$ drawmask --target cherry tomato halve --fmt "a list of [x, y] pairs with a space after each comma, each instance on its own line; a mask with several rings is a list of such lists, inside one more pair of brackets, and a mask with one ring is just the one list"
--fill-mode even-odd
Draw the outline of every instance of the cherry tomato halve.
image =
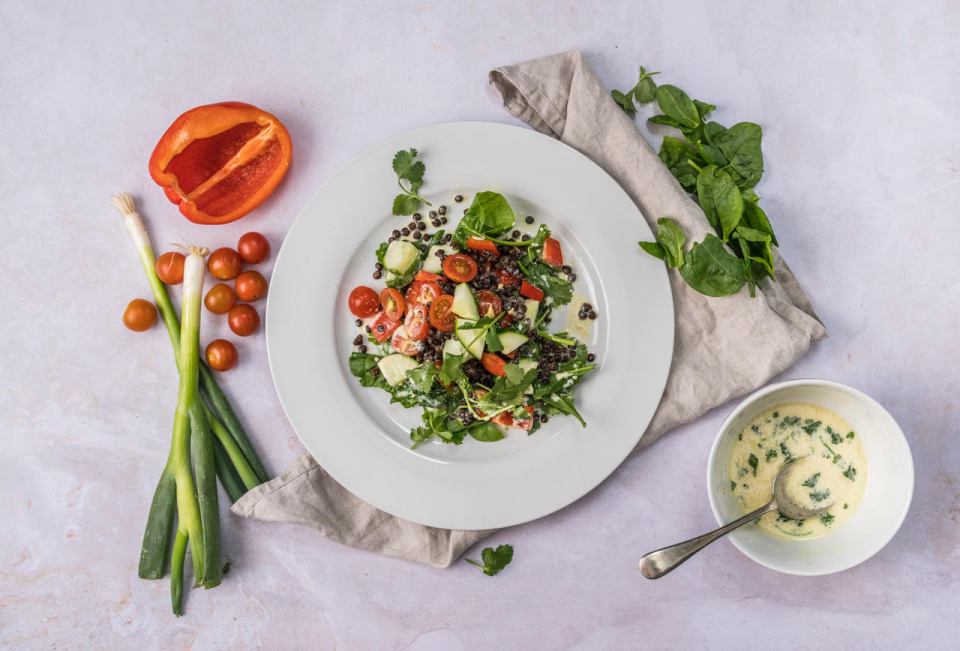
[[410, 286], [406, 294], [407, 310], [409, 311], [411, 305], [416, 304], [422, 304], [426, 305], [434, 300], [441, 294], [441, 290], [438, 284], [434, 282], [424, 281], [414, 281]]
[[240, 256], [246, 263], [253, 264], [257, 264], [268, 258], [270, 251], [270, 246], [268, 241], [265, 236], [257, 232], [249, 232], [242, 235], [238, 242], [237, 250]]
[[424, 346], [424, 342], [411, 338], [407, 332], [405, 326], [400, 325], [395, 331], [391, 339], [391, 346], [396, 352], [413, 357], [423, 350]]
[[472, 280], [477, 276], [478, 270], [478, 266], [475, 260], [471, 257], [460, 253], [451, 255], [445, 257], [442, 265], [444, 274], [451, 280], [455, 282], [468, 282]]
[[235, 278], [240, 274], [243, 264], [243, 260], [237, 251], [228, 247], [221, 247], [212, 252], [207, 262], [207, 266], [210, 273], [219, 280], [229, 280]]
[[432, 302], [429, 314], [429, 320], [431, 325], [436, 329], [442, 332], [452, 332], [455, 327], [455, 316], [451, 310], [452, 309], [453, 297], [444, 293]]
[[184, 254], [177, 252], [166, 252], [157, 259], [155, 265], [156, 272], [161, 281], [168, 285], [173, 285], [180, 284], [183, 278], [185, 258]]
[[434, 282], [438, 282], [442, 277], [437, 274], [421, 270], [416, 275], [414, 278], [415, 281]]
[[400, 321], [391, 319], [381, 311], [374, 321], [371, 327], [372, 335], [377, 342], [382, 343], [390, 338], [401, 324]]
[[499, 256], [499, 251], [495, 243], [490, 240], [472, 237], [469, 237], [466, 242], [467, 248], [472, 250], [489, 252], [495, 256]]
[[415, 340], [422, 341], [428, 338], [430, 327], [428, 317], [428, 309], [426, 305], [421, 303], [416, 303], [408, 306], [404, 325], [408, 336]]
[[348, 305], [351, 313], [360, 318], [366, 318], [372, 316], [378, 312], [379, 308], [379, 300], [376, 292], [372, 289], [366, 286], [358, 286], [352, 290], [348, 298]]
[[531, 284], [526, 280], [523, 279], [520, 290], [520, 295], [537, 301], [542, 301], [544, 297], [544, 292], [535, 286]]
[[406, 308], [406, 302], [403, 296], [399, 290], [395, 288], [384, 288], [380, 294], [380, 302], [383, 307], [383, 311], [390, 319], [399, 321], [402, 317]]
[[521, 278], [517, 276], [500, 269], [495, 269], [495, 271], [499, 284], [504, 287], [511, 287], [520, 284]]
[[557, 240], [551, 237], [547, 237], [545, 241], [542, 256], [543, 260], [550, 265], [558, 267], [563, 265], [563, 256], [560, 244]]
[[495, 376], [506, 376], [505, 366], [506, 364], [505, 360], [493, 353], [485, 352], [481, 358], [481, 363], [488, 372]]
[[491, 318], [496, 316], [503, 311], [503, 305], [501, 300], [497, 295], [490, 291], [486, 290], [481, 290], [474, 295], [477, 303], [479, 313], [481, 317], [487, 317]]

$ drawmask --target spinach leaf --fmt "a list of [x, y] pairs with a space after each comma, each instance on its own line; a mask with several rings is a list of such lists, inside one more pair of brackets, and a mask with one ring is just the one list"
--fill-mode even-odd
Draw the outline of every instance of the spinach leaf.
[[[359, 379], [361, 386], [367, 387], [376, 386], [380, 386], [389, 390], [389, 386], [378, 371], [377, 363], [381, 357], [366, 353], [353, 352], [351, 355], [348, 362], [351, 373]], [[376, 373], [373, 369], [377, 369]]]
[[695, 99], [693, 101], [696, 108], [701, 121], [704, 121], [707, 115], [716, 109], [715, 105]]
[[699, 168], [708, 165], [697, 149], [692, 145], [679, 139], [668, 136], [663, 139], [659, 153], [659, 157], [685, 190], [691, 192], [695, 190], [698, 171], [690, 165], [691, 159]]
[[657, 220], [658, 227], [656, 234], [656, 239], [666, 254], [666, 261], [669, 266], [675, 268], [682, 266], [684, 263], [684, 251], [683, 247], [686, 241], [686, 235], [680, 226], [674, 220], [664, 217]]
[[463, 247], [468, 237], [492, 237], [513, 228], [516, 217], [513, 210], [504, 196], [496, 192], [484, 191], [476, 194], [472, 203], [454, 232], [453, 239]]
[[672, 127], [680, 129], [683, 125], [679, 120], [665, 115], [655, 115], [648, 118], [648, 122]]
[[761, 148], [762, 131], [760, 126], [754, 123], [742, 122], [736, 124], [720, 133], [713, 138], [714, 144], [718, 147], [729, 162], [728, 170], [740, 189], [751, 189], [761, 178], [763, 171], [763, 162]]
[[618, 90], [612, 90], [611, 95], [614, 100], [627, 115], [634, 118], [636, 111], [633, 101], [633, 90], [624, 93]]
[[647, 72], [643, 66], [640, 65], [638, 82], [629, 90], [625, 92], [617, 90], [610, 91], [614, 100], [627, 115], [631, 117], [635, 116], [636, 108], [633, 102], [644, 103], [649, 103], [655, 99], [656, 84], [651, 77], [660, 73], [656, 72]]
[[641, 241], [637, 243], [645, 252], [662, 260], [666, 260], [666, 252], [660, 244], [656, 242]]
[[769, 234], [772, 244], [779, 246], [777, 240], [770, 223], [765, 213], [760, 207], [757, 202], [747, 198], [747, 194], [745, 191], [744, 195], [745, 199], [744, 206], [743, 219], [747, 225], [756, 230]]
[[710, 165], [702, 169], [697, 179], [697, 193], [700, 204], [709, 222], [722, 237], [723, 241], [727, 241], [741, 219], [744, 209], [742, 195], [730, 175], [724, 170], [714, 165]]
[[473, 439], [483, 442], [493, 442], [501, 440], [505, 437], [504, 433], [496, 426], [488, 421], [484, 421], [470, 426], [465, 430]]
[[738, 258], [727, 251], [720, 239], [709, 233], [702, 242], [695, 243], [687, 254], [686, 262], [680, 269], [681, 275], [692, 288], [708, 296], [716, 297], [735, 294], [742, 288], [747, 279], [743, 266]]
[[729, 161], [716, 143], [715, 139], [727, 130], [717, 122], [708, 122], [704, 127], [704, 140], [698, 143], [699, 152], [707, 163], [723, 167], [727, 165]]
[[656, 88], [655, 97], [660, 110], [668, 117], [674, 119], [681, 127], [696, 128], [701, 122], [700, 117], [696, 106], [689, 96], [683, 91], [674, 85], [663, 85]]

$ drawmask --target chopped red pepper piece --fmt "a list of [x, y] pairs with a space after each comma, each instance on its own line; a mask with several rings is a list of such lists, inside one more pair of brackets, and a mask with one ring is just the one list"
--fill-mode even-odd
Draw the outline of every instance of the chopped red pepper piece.
[[531, 284], [527, 280], [523, 280], [520, 289], [520, 294], [525, 297], [538, 301], [542, 301], [544, 297], [544, 292]]

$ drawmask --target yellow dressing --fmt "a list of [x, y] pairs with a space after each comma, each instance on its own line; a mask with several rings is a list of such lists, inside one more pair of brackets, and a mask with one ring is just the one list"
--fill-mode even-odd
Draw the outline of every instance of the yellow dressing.
[[732, 450], [728, 468], [731, 491], [745, 513], [758, 508], [771, 499], [774, 478], [784, 463], [793, 458], [798, 459], [786, 485], [790, 497], [798, 504], [809, 509], [833, 503], [829, 509], [818, 516], [799, 521], [790, 519], [776, 512], [763, 516], [757, 525], [763, 530], [774, 535], [808, 539], [820, 537], [834, 531], [851, 517], [861, 502], [867, 482], [867, 464], [860, 438], [841, 417], [827, 409], [810, 404], [788, 404], [768, 410], [758, 415], [738, 434]]

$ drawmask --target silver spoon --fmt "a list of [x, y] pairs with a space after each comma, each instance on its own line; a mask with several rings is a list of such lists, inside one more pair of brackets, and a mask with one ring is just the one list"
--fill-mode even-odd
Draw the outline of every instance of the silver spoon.
[[789, 461], [782, 466], [774, 480], [772, 497], [768, 503], [732, 522], [706, 534], [648, 553], [641, 558], [639, 567], [643, 576], [649, 579], [656, 579], [665, 575], [680, 565], [709, 544], [730, 532], [772, 511], [777, 510], [786, 517], [798, 520], [814, 517], [830, 508], [833, 503], [813, 509], [800, 505], [790, 498], [785, 488], [787, 478], [792, 473], [791, 468], [795, 468], [794, 464], [803, 456]]

